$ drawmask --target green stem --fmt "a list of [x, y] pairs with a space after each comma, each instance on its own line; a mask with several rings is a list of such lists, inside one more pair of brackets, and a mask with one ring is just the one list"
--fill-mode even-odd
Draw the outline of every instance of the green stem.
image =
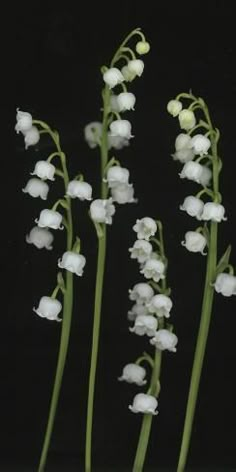
[[194, 416], [195, 412], [198, 393], [205, 352], [208, 336], [211, 317], [214, 293], [214, 288], [210, 285], [214, 278], [216, 267], [217, 241], [217, 223], [211, 222], [209, 253], [208, 254], [207, 268], [204, 293], [201, 318], [194, 359], [187, 405], [182, 441], [177, 472], [183, 472], [185, 469], [189, 448]]

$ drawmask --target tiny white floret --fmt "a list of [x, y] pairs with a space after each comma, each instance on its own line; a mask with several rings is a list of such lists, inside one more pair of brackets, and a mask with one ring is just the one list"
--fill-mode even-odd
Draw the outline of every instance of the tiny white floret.
[[140, 386], [144, 385], [148, 382], [144, 379], [146, 375], [146, 371], [143, 367], [138, 365], [134, 363], [129, 363], [123, 368], [122, 375], [117, 379], [120, 381], [125, 381], [129, 383], [134, 383]]
[[72, 198], [77, 198], [81, 200], [81, 201], [86, 200], [91, 200], [92, 198], [92, 188], [90, 184], [83, 181], [73, 180], [68, 183], [66, 194]]
[[63, 216], [58, 212], [53, 210], [47, 209], [43, 209], [40, 213], [39, 219], [34, 220], [38, 225], [40, 228], [49, 227], [53, 229], [58, 229], [62, 230], [64, 228], [61, 224]]
[[92, 149], [96, 147], [100, 144], [102, 131], [102, 123], [100, 122], [94, 121], [96, 122], [92, 122], [86, 125], [84, 129], [84, 137], [89, 147]]
[[224, 206], [218, 203], [210, 202], [208, 202], [204, 204], [203, 213], [202, 211], [201, 219], [207, 221], [213, 221], [218, 222], [225, 221], [228, 219], [223, 215], [225, 214], [225, 210]]
[[185, 240], [180, 243], [184, 246], [185, 246], [188, 251], [196, 253], [199, 252], [203, 255], [207, 255], [204, 251], [205, 245], [206, 247], [207, 242], [206, 238], [200, 233], [195, 231], [187, 231], [185, 235]]
[[196, 162], [190, 161], [185, 163], [181, 172], [182, 173], [179, 173], [180, 178], [186, 178], [190, 180], [194, 181], [198, 183], [201, 183], [202, 167], [204, 166]]
[[143, 304], [147, 302], [152, 298], [154, 294], [154, 290], [153, 289], [148, 283], [142, 282], [141, 283], [135, 284], [133, 288], [129, 290], [129, 296], [130, 300], [136, 301], [137, 304]]
[[128, 110], [134, 110], [134, 107], [136, 100], [135, 94], [127, 92], [121, 92], [117, 97], [117, 102], [119, 109], [120, 112]]
[[142, 60], [138, 59], [135, 59], [128, 62], [127, 66], [130, 72], [140, 77], [142, 75], [144, 68], [144, 62]]
[[99, 223], [112, 224], [112, 216], [114, 215], [115, 211], [115, 207], [112, 203], [112, 198], [108, 198], [110, 199], [97, 199], [92, 202], [90, 206], [90, 211], [91, 219], [95, 222]]
[[26, 150], [30, 146], [36, 145], [39, 141], [40, 139], [40, 135], [38, 130], [36, 126], [32, 126], [30, 129], [23, 133], [24, 134], [25, 148]]
[[110, 124], [110, 132], [111, 136], [116, 136], [128, 139], [132, 138], [133, 136], [131, 133], [131, 123], [127, 120], [123, 120], [119, 119], [114, 121]]
[[50, 250], [52, 249], [52, 245], [51, 245], [54, 239], [53, 235], [50, 231], [45, 228], [41, 228], [37, 226], [36, 226], [31, 229], [29, 235], [26, 235], [26, 241], [28, 244], [32, 244], [36, 246], [38, 249], [47, 248], [45, 249]]
[[154, 345], [157, 349], [161, 350], [166, 350], [174, 352], [176, 352], [176, 346], [178, 342], [178, 340], [177, 336], [173, 333], [165, 329], [161, 329], [156, 332], [154, 338], [150, 339], [150, 344]]
[[134, 333], [139, 336], [141, 336], [146, 335], [150, 337], [154, 336], [158, 326], [158, 322], [156, 317], [151, 315], [138, 315], [135, 319], [133, 328], [129, 328], [129, 331]]
[[40, 300], [38, 308], [33, 307], [33, 311], [39, 316], [43, 318], [45, 318], [49, 320], [56, 321], [60, 322], [61, 320], [58, 316], [58, 315], [62, 309], [62, 305], [58, 300], [51, 297], [45, 296], [43, 296]]
[[17, 122], [15, 126], [15, 130], [17, 133], [21, 132], [24, 134], [32, 128], [32, 116], [30, 113], [21, 111], [18, 108], [17, 111], [16, 118]]
[[152, 246], [148, 241], [144, 240], [136, 240], [133, 246], [134, 247], [129, 248], [129, 252], [131, 253], [131, 259], [137, 259], [139, 263], [144, 263], [150, 256], [152, 252]]
[[153, 258], [149, 258], [145, 263], [140, 271], [144, 276], [145, 278], [154, 280], [154, 281], [158, 283], [160, 279], [166, 278], [164, 274], [165, 270], [165, 266], [163, 262], [159, 260]]
[[172, 308], [173, 304], [172, 300], [167, 296], [163, 294], [158, 294], [153, 296], [149, 303], [146, 304], [147, 307], [150, 313], [155, 313], [159, 318], [164, 317], [169, 318], [170, 316], [170, 312]]
[[201, 155], [199, 156], [207, 155], [208, 153], [208, 151], [211, 146], [211, 141], [205, 136], [201, 134], [197, 134], [191, 138], [191, 147], [193, 148], [195, 155]]
[[147, 414], [156, 415], [159, 413], [156, 409], [158, 405], [158, 403], [157, 399], [153, 396], [148, 394], [140, 393], [134, 397], [132, 405], [129, 405], [129, 409], [134, 413], [142, 413]]
[[33, 175], [38, 175], [36, 176], [42, 179], [47, 179], [53, 181], [55, 180], [54, 176], [56, 169], [54, 165], [49, 162], [41, 160], [42, 161], [38, 161], [35, 165], [34, 171], [30, 174]]
[[167, 105], [167, 109], [168, 113], [172, 115], [174, 117], [178, 116], [180, 112], [182, 109], [182, 103], [178, 100], [172, 99], [174, 100], [170, 100]]
[[187, 131], [191, 129], [195, 126], [196, 122], [196, 119], [194, 113], [190, 110], [186, 109], [182, 109], [184, 110], [181, 110], [178, 116], [180, 127], [180, 128], [185, 130]]
[[224, 296], [228, 297], [234, 295], [236, 295], [236, 277], [233, 275], [225, 273], [219, 273], [217, 277], [215, 282], [213, 285], [217, 293], [220, 293]]
[[111, 192], [112, 200], [118, 204], [135, 203], [137, 202], [137, 200], [134, 196], [134, 189], [132, 184], [122, 183], [111, 188]]
[[118, 68], [113, 67], [113, 68], [108, 69], [103, 75], [103, 79], [104, 81], [109, 87], [111, 89], [117, 85], [118, 84], [123, 82], [124, 80], [124, 78], [121, 72]]
[[58, 264], [59, 267], [67, 270], [70, 272], [74, 273], [78, 276], [82, 276], [83, 274], [83, 270], [86, 263], [86, 259], [83, 255], [75, 253], [76, 252], [71, 251], [67, 251], [63, 254], [62, 259], [59, 259]]
[[136, 224], [133, 226], [133, 230], [138, 233], [137, 234], [137, 239], [142, 239], [149, 240], [151, 236], [154, 236], [157, 230], [157, 225], [155, 221], [152, 218], [148, 217], [144, 217], [144, 218], [136, 220]]
[[40, 197], [41, 199], [46, 200], [48, 195], [49, 187], [47, 183], [39, 179], [35, 178], [30, 178], [25, 187], [21, 190], [25, 193], [27, 193], [34, 198]]
[[204, 206], [204, 202], [200, 199], [198, 197], [192, 196], [187, 196], [184, 200], [183, 204], [179, 207], [181, 211], [186, 211], [189, 216], [196, 217], [199, 221], [201, 218], [202, 213]]

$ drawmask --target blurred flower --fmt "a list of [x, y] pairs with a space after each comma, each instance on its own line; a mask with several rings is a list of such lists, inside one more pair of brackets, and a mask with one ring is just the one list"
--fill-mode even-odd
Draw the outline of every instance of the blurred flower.
[[36, 226], [31, 229], [30, 233], [26, 237], [26, 242], [30, 244], [34, 244], [38, 249], [47, 248], [45, 249], [50, 250], [52, 249], [52, 245], [51, 245], [54, 239], [54, 237], [52, 233], [48, 230], [44, 228], [40, 228]]
[[92, 202], [90, 206], [90, 214], [93, 221], [96, 222], [101, 223], [112, 224], [112, 216], [114, 215], [115, 211], [115, 207], [112, 203], [112, 198], [108, 198], [110, 199], [97, 199]]

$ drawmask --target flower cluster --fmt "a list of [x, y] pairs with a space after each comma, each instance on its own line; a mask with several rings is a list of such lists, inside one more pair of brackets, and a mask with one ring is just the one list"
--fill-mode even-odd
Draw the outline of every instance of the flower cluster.
[[[134, 322], [133, 326], [129, 328], [129, 331], [139, 336], [147, 336], [151, 345], [155, 347], [156, 353], [166, 350], [176, 352], [177, 337], [169, 326], [165, 326], [165, 319], [169, 319], [173, 303], [169, 295], [169, 289], [166, 289], [166, 259], [164, 255], [161, 235], [159, 240], [155, 237], [157, 230], [161, 231], [160, 223], [149, 217], [145, 217], [137, 220], [133, 228], [137, 235], [137, 239], [129, 250], [132, 259], [136, 259], [140, 267], [140, 273], [149, 281], [136, 283], [129, 291], [129, 297], [134, 303], [131, 309], [128, 313], [128, 320]], [[153, 366], [155, 361], [149, 356], [145, 355], [134, 363], [126, 365], [119, 380], [124, 380], [130, 383], [134, 383], [140, 386], [145, 384], [146, 370], [138, 364], [142, 361], [148, 361]], [[136, 413], [140, 412], [144, 413], [157, 414], [156, 408], [158, 403], [156, 398], [159, 393], [151, 386], [147, 394], [142, 393], [135, 396], [133, 404], [129, 406], [130, 410]], [[156, 244], [158, 249], [154, 251], [152, 241]], [[157, 283], [162, 281], [162, 287]]]

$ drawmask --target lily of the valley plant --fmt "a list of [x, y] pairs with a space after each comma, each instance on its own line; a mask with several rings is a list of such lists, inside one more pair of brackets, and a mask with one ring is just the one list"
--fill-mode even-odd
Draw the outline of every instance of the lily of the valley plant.
[[[69, 177], [67, 165], [68, 158], [61, 146], [59, 133], [41, 119], [35, 118], [28, 112], [17, 109], [15, 131], [23, 135], [26, 149], [37, 145], [39, 158], [34, 167], [29, 169], [31, 176], [24, 185], [23, 192], [34, 198], [38, 198], [48, 202], [50, 195], [50, 185], [61, 185], [61, 197], [55, 202], [46, 203], [26, 236], [26, 242], [40, 249], [53, 250], [53, 243], [59, 230], [65, 233], [65, 243], [57, 263], [58, 268], [55, 282], [44, 293], [39, 295], [32, 310], [37, 315], [47, 320], [61, 323], [61, 334], [55, 379], [38, 469], [38, 472], [44, 472], [49, 451], [67, 356], [73, 311], [73, 277], [87, 277], [86, 255], [83, 251], [83, 242], [73, 229], [73, 216], [74, 203], [87, 206], [88, 217], [92, 220], [97, 237], [96, 286], [95, 285], [92, 341], [88, 388], [86, 427], [85, 472], [92, 471], [92, 438], [96, 372], [102, 311], [104, 272], [107, 247], [107, 225], [112, 226], [117, 206], [137, 202], [129, 169], [123, 166], [115, 156], [116, 151], [130, 145], [134, 136], [131, 121], [137, 99], [131, 91], [133, 81], [138, 80], [144, 70], [144, 62], [140, 57], [149, 52], [150, 46], [141, 30], [137, 28], [130, 33], [118, 48], [109, 65], [101, 67], [103, 86], [101, 95], [102, 103], [102, 117], [86, 125], [84, 129], [84, 137], [92, 153], [97, 151], [100, 156], [100, 191], [96, 196], [88, 179], [78, 168], [78, 174]], [[206, 256], [207, 266], [200, 325], [195, 354], [178, 468], [178, 472], [185, 469], [211, 315], [214, 292], [219, 292], [226, 296], [236, 295], [236, 278], [232, 267], [229, 263], [230, 246], [219, 260], [217, 253], [217, 225], [226, 219], [219, 187], [219, 176], [222, 165], [218, 152], [219, 131], [213, 127], [207, 106], [203, 100], [187, 93], [182, 93], [167, 104], [167, 111], [179, 120], [181, 132], [176, 138], [173, 158], [183, 164], [179, 174], [179, 178], [192, 180], [197, 190], [180, 202], [180, 209], [192, 217], [189, 230], [182, 238], [182, 245], [189, 251]], [[162, 223], [151, 216], [144, 216], [131, 224], [136, 237], [132, 247], [128, 248], [131, 259], [135, 259], [139, 265], [139, 274], [128, 294], [132, 303], [128, 315], [130, 338], [138, 335], [142, 352], [137, 360], [129, 359], [121, 371], [118, 380], [136, 384], [139, 389], [128, 408], [133, 414], [142, 414], [142, 423], [132, 471], [138, 472], [143, 469], [153, 420], [158, 421], [159, 396], [161, 383], [161, 364], [164, 351], [176, 353], [178, 340], [174, 327], [169, 321], [174, 304], [167, 282], [167, 259], [164, 246]], [[52, 151], [44, 160], [40, 155], [40, 141], [47, 135], [51, 138]]]

